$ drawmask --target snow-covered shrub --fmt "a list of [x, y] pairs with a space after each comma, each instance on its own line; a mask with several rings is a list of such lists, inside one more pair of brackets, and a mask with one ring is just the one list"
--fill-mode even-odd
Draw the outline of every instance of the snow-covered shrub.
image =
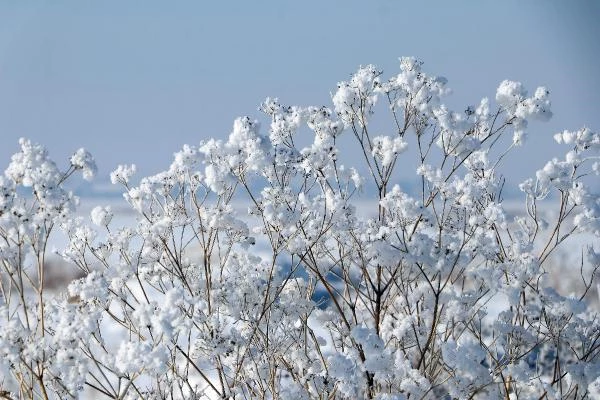
[[[77, 169], [90, 179], [96, 167], [86, 150], [77, 150], [66, 173], [58, 170], [43, 148], [24, 140], [0, 182], [0, 249], [1, 259], [0, 348], [1, 394], [9, 398], [70, 398], [91, 392], [109, 398], [414, 399], [465, 398], [590, 398], [600, 393], [600, 326], [597, 313], [585, 305], [600, 263], [599, 249], [583, 244], [581, 265], [573, 265], [573, 274], [581, 274], [582, 293], [561, 293], [549, 285], [545, 268], [568, 238], [584, 233], [597, 242], [600, 235], [600, 198], [590, 183], [599, 175], [600, 135], [586, 128], [557, 134], [555, 140], [569, 147], [564, 159], [553, 159], [519, 187], [525, 199], [521, 215], [509, 217], [502, 204], [502, 189], [508, 185], [498, 171], [505, 154], [522, 145], [529, 119], [546, 120], [552, 115], [547, 90], [539, 87], [531, 97], [519, 82], [502, 81], [496, 93], [494, 105], [488, 98], [462, 112], [452, 112], [441, 101], [448, 92], [445, 79], [427, 75], [414, 58], [401, 58], [399, 74], [385, 81], [376, 66], [361, 67], [348, 82], [341, 82], [332, 97], [334, 108], [285, 106], [270, 97], [260, 106], [270, 122], [264, 132], [252, 117], [237, 118], [227, 140], [207, 140], [196, 146], [184, 146], [166, 171], [135, 181], [135, 166], [120, 166], [111, 175], [138, 219], [133, 226], [115, 226], [110, 206], [96, 206], [88, 219], [75, 218], [76, 199], [62, 184]], [[86, 274], [63, 293], [48, 293], [42, 282], [49, 235], [60, 227], [70, 240], [59, 254]], [[398, 171], [416, 165], [417, 192], [399, 186]], [[546, 221], [537, 208], [542, 198], [557, 202], [556, 215]], [[338, 146], [341, 140], [354, 145], [354, 165], [348, 167]], [[374, 119], [382, 113], [390, 124], [385, 132], [373, 132]], [[372, 212], [359, 212], [356, 205], [372, 198]], [[307, 130], [313, 133], [312, 144], [296, 147]]]

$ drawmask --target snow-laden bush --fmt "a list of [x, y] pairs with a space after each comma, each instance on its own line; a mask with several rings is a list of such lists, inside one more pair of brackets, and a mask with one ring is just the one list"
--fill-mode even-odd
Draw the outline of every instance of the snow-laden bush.
[[[110, 207], [96, 206], [88, 219], [75, 217], [76, 198], [63, 186], [71, 174], [81, 170], [85, 178], [93, 177], [96, 165], [85, 150], [76, 151], [66, 172], [60, 171], [41, 146], [23, 140], [0, 182], [0, 252], [2, 298], [0, 304], [0, 388], [4, 398], [70, 398], [87, 395], [111, 398], [178, 399], [209, 398], [311, 399], [590, 398], [600, 395], [600, 326], [597, 313], [590, 311], [583, 300], [595, 287], [592, 279], [600, 265], [600, 253], [583, 240], [575, 251], [582, 256], [569, 274], [581, 278], [581, 293], [562, 293], [548, 286], [547, 269], [552, 255], [564, 247], [566, 239], [582, 233], [598, 244], [600, 233], [600, 198], [592, 189], [599, 173], [600, 135], [586, 128], [557, 134], [555, 140], [569, 147], [564, 159], [553, 159], [520, 186], [525, 201], [521, 214], [510, 218], [502, 203], [503, 180], [498, 169], [506, 153], [522, 145], [529, 119], [546, 120], [552, 115], [547, 90], [539, 87], [531, 97], [519, 82], [502, 81], [493, 101], [486, 99], [462, 112], [452, 112], [441, 101], [448, 91], [445, 79], [426, 75], [416, 59], [402, 58], [399, 74], [385, 81], [374, 66], [361, 67], [347, 82], [341, 82], [332, 97], [334, 108], [285, 106], [269, 98], [260, 107], [270, 121], [265, 131], [251, 117], [237, 118], [227, 141], [208, 140], [195, 147], [185, 145], [167, 171], [136, 181], [135, 166], [121, 166], [110, 175], [138, 218], [133, 226], [115, 226]], [[86, 275], [72, 282], [64, 293], [50, 293], [43, 285], [50, 236], [59, 229], [69, 237], [68, 247], [57, 251]], [[399, 186], [398, 170], [416, 167], [416, 191]], [[544, 197], [557, 204], [548, 220], [537, 208]], [[350, 168], [341, 164], [351, 157], [338, 151], [342, 140], [357, 164]]]

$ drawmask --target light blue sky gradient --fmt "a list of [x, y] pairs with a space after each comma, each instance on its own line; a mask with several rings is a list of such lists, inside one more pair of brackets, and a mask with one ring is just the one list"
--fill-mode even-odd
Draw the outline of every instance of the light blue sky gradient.
[[457, 110], [486, 96], [493, 97], [498, 83], [504, 79], [521, 80], [531, 92], [539, 85], [546, 85], [551, 91], [555, 115], [552, 122], [531, 124], [528, 146], [508, 160], [507, 173], [521, 179], [532, 174], [551, 154], [559, 154], [551, 139], [556, 131], [587, 126], [600, 130], [600, 24], [600, 2], [590, 1], [333, 1], [93, 1], [1, 1], [0, 5], [0, 160], [2, 169], [8, 164], [10, 155], [18, 149], [18, 137], [27, 137], [46, 145], [59, 164], [66, 165], [66, 158], [79, 147], [85, 147], [96, 156], [102, 182], [119, 163], [136, 163], [142, 174], [152, 174], [168, 167], [173, 153], [185, 143], [193, 144], [210, 137], [226, 137], [236, 116], [262, 117], [256, 108], [266, 96], [279, 97], [284, 104], [330, 105], [330, 93], [361, 64], [375, 64], [384, 69], [386, 78], [398, 72], [397, 57], [411, 54], [425, 61], [425, 72], [446, 76], [455, 93], [446, 101]]

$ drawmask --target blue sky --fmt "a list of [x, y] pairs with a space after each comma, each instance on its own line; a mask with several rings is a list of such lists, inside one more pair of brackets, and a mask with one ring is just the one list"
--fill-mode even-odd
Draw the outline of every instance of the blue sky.
[[531, 92], [540, 84], [550, 88], [555, 116], [551, 122], [531, 124], [528, 147], [510, 158], [505, 171], [519, 179], [532, 174], [550, 155], [559, 154], [551, 139], [556, 131], [586, 126], [600, 130], [600, 44], [600, 2], [592, 1], [390, 1], [189, 1], [76, 1], [0, 2], [0, 159], [4, 169], [21, 136], [45, 144], [59, 164], [65, 165], [67, 157], [80, 146], [94, 153], [101, 172], [98, 180], [105, 180], [118, 163], [136, 163], [142, 174], [152, 174], [168, 167], [172, 154], [185, 143], [193, 144], [210, 137], [226, 137], [236, 116], [244, 115], [260, 117], [257, 107], [266, 96], [279, 97], [284, 104], [330, 105], [330, 93], [361, 64], [377, 64], [388, 77], [397, 72], [398, 56], [413, 55], [425, 61], [425, 72], [446, 76], [455, 93], [447, 101], [454, 109], [477, 103], [482, 96], [493, 97], [498, 83], [504, 79], [521, 80]]

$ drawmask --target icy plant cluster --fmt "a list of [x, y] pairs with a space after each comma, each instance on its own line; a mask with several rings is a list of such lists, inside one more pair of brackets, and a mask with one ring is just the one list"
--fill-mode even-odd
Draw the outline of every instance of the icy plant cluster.
[[[580, 265], [567, 266], [582, 281], [580, 293], [559, 293], [546, 278], [549, 260], [571, 237], [582, 234], [597, 244], [600, 233], [600, 196], [595, 192], [599, 171], [600, 135], [586, 128], [557, 134], [554, 139], [568, 148], [564, 159], [553, 159], [520, 186], [525, 200], [521, 215], [509, 216], [502, 204], [502, 188], [508, 185], [498, 172], [505, 154], [523, 144], [528, 120], [547, 120], [551, 115], [547, 89], [539, 88], [530, 97], [520, 83], [503, 81], [494, 96], [460, 112], [450, 111], [441, 101], [448, 92], [446, 79], [427, 75], [418, 60], [402, 57], [399, 74], [385, 81], [376, 66], [361, 67], [347, 82], [341, 82], [332, 97], [334, 108], [285, 106], [270, 97], [261, 105], [267, 128], [248, 116], [237, 119], [227, 140], [207, 140], [196, 146], [184, 146], [165, 172], [135, 180], [135, 166], [120, 166], [111, 174], [137, 218], [132, 226], [116, 226], [110, 206], [96, 206], [87, 219], [75, 217], [76, 198], [64, 188], [65, 179], [79, 169], [87, 179], [95, 172], [94, 160], [83, 149], [76, 152], [67, 171], [61, 173], [42, 147], [24, 140], [0, 182], [0, 252], [2, 297], [0, 303], [0, 396], [7, 398], [76, 398], [84, 393], [115, 399], [447, 399], [490, 398], [523, 399], [594, 398], [600, 395], [600, 326], [597, 313], [586, 306], [600, 262], [599, 250], [583, 244]], [[68, 238], [68, 246], [58, 251], [71, 266], [85, 273], [62, 293], [50, 293], [44, 286], [45, 259], [51, 234], [60, 229]], [[398, 171], [415, 165], [418, 192], [399, 186]], [[556, 212], [548, 219], [537, 210], [543, 198], [556, 204]], [[353, 147], [353, 166], [343, 166], [342, 142]], [[390, 123], [385, 132], [371, 128], [376, 114]], [[373, 199], [371, 211], [358, 213], [358, 199]], [[298, 148], [309, 131], [313, 142]]]

